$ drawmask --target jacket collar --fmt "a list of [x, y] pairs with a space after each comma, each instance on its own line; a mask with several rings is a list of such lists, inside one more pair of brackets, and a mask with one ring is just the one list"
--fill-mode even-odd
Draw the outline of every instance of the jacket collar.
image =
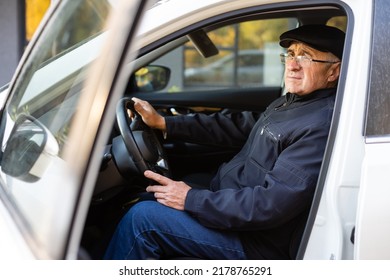
[[309, 94], [303, 95], [299, 95], [290, 93], [286, 93], [286, 100], [287, 104], [290, 104], [296, 102], [308, 101], [311, 100], [320, 99], [336, 93], [337, 88], [327, 88], [325, 89], [320, 89], [313, 92]]

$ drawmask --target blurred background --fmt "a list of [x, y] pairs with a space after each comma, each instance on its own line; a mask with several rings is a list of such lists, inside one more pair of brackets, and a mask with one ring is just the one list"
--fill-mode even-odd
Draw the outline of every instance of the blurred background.
[[0, 41], [0, 87], [6, 84], [10, 81], [24, 50], [39, 24], [45, 13], [51, 4], [58, 0], [0, 0], [0, 38], [3, 38]]
[[[33, 35], [49, 7], [60, 0], [0, 0], [0, 84], [0, 88], [9, 83], [26, 46], [31, 39]], [[154, 2], [158, 2], [158, 0], [154, 0]]]

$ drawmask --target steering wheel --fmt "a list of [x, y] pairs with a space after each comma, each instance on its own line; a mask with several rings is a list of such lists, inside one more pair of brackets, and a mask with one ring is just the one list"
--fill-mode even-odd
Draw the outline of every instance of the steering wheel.
[[[167, 177], [170, 177], [170, 171], [163, 147], [160, 139], [156, 133], [156, 131], [152, 129], [143, 122], [141, 117], [134, 108], [134, 101], [128, 97], [123, 97], [118, 103], [116, 109], [116, 118], [119, 130], [121, 135], [120, 139], [114, 139], [113, 144], [113, 155], [117, 162], [118, 167], [122, 173], [127, 173], [133, 171], [143, 175], [144, 171], [151, 170]], [[126, 149], [122, 149], [124, 145]]]

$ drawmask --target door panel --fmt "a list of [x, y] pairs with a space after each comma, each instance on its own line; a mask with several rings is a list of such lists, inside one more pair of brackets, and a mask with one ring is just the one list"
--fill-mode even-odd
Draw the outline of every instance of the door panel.
[[228, 89], [209, 91], [186, 92], [179, 94], [173, 94], [168, 92], [164, 93], [163, 92], [144, 94], [134, 94], [133, 96], [146, 100], [153, 104], [158, 106], [162, 105], [166, 106], [191, 107], [204, 107], [225, 109], [238, 110], [242, 111], [246, 110], [263, 112], [267, 106], [274, 100], [281, 95], [281, 86], [277, 87], [269, 87], [246, 89]]
[[357, 223], [355, 233], [355, 242], [356, 246], [355, 259], [390, 259], [390, 206], [389, 202], [390, 192], [389, 184], [390, 178], [389, 174], [390, 164], [388, 157], [384, 156], [390, 154], [390, 143], [375, 143], [367, 144], [365, 149], [366, 153], [363, 161], [359, 200], [357, 212]]

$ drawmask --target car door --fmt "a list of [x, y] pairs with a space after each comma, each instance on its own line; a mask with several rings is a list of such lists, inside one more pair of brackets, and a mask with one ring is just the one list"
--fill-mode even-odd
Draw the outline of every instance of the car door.
[[[94, 1], [72, 0], [70, 1], [56, 1], [36, 37], [29, 45], [8, 89], [8, 96], [1, 115], [1, 133], [2, 149], [1, 153], [0, 202], [1, 243], [7, 246], [1, 246], [0, 259], [11, 258], [37, 258], [50, 259], [77, 258], [79, 253], [80, 232], [90, 203], [83, 201], [83, 194], [92, 192], [95, 183], [87, 180], [90, 171], [96, 180], [99, 164], [93, 164], [94, 144], [99, 139], [96, 135], [109, 94], [109, 88], [118, 66], [124, 45], [129, 45], [136, 27], [136, 22], [145, 6], [145, 1]], [[105, 43], [113, 52], [110, 57], [111, 67], [104, 68], [105, 79], [88, 78], [90, 69], [100, 69], [94, 63]], [[120, 23], [109, 17], [114, 10], [113, 5], [122, 7], [118, 10], [125, 14], [115, 19], [127, 18]], [[105, 83], [105, 89], [85, 91], [85, 87], [93, 88], [97, 81]], [[116, 37], [110, 33], [110, 25], [117, 31], [128, 35]]]
[[[390, 101], [388, 91], [388, 86], [389, 82], [387, 77], [390, 73], [388, 48], [384, 48], [388, 43], [388, 36], [384, 36], [384, 31], [390, 27], [385, 12], [390, 10], [390, 5], [388, 1], [376, 1], [372, 11], [373, 17], [373, 27], [372, 31], [373, 41], [370, 54], [370, 74], [371, 78], [368, 85], [368, 105], [366, 109], [366, 118], [364, 127], [365, 147], [365, 152], [361, 168], [360, 194], [358, 198], [356, 224], [352, 235], [354, 243], [356, 247], [355, 254], [355, 259], [390, 259], [390, 208], [390, 193], [388, 172], [390, 167], [390, 161], [389, 157], [390, 149], [390, 141], [389, 137], [390, 131], [390, 122], [388, 113]], [[375, 63], [380, 60], [382, 63]]]

